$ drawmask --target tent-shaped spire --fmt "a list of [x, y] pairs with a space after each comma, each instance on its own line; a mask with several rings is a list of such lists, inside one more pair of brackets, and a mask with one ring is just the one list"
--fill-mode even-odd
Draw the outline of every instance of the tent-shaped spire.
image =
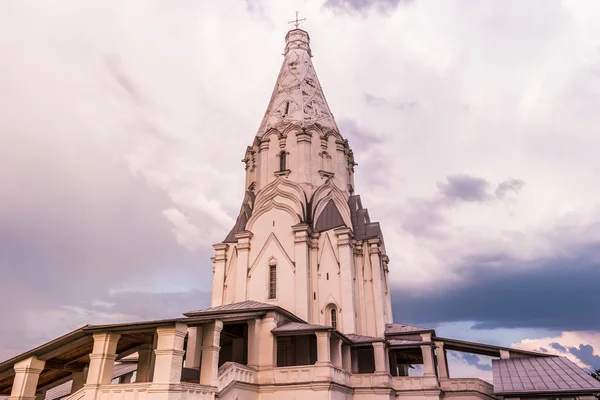
[[306, 31], [299, 29], [295, 29], [288, 32], [285, 39], [286, 43], [284, 54], [285, 58], [266, 112], [257, 134], [260, 136], [271, 128], [282, 129], [289, 124], [295, 124], [302, 127], [307, 127], [313, 124], [318, 124], [326, 131], [332, 129], [339, 131], [325, 98], [311, 61], [310, 37]]

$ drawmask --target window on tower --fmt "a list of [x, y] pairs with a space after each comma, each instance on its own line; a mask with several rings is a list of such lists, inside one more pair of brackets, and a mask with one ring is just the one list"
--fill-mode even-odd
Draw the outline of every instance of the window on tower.
[[337, 329], [337, 313], [335, 308], [332, 308], [331, 311], [331, 325], [333, 329]]
[[270, 265], [269, 268], [269, 288], [268, 299], [275, 299], [276, 297], [276, 265]]
[[287, 160], [286, 153], [285, 151], [281, 151], [279, 155], [279, 171], [285, 171], [287, 168]]

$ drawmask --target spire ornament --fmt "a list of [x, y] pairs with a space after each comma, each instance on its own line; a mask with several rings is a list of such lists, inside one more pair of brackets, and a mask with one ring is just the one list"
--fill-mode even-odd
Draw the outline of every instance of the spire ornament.
[[298, 19], [299, 13], [297, 10], [295, 13], [296, 15], [295, 20], [287, 22], [289, 23], [287, 24], [293, 24], [295, 27], [295, 29], [299, 29], [300, 23], [307, 20], [305, 19], [307, 18]]

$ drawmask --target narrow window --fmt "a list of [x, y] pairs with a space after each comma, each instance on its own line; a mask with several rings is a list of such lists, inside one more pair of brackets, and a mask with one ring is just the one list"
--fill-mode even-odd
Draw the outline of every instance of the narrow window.
[[331, 310], [331, 325], [333, 329], [337, 329], [337, 317], [336, 310], [337, 309], [333, 308]]
[[316, 300], [316, 292], [313, 292], [313, 299]]
[[329, 273], [326, 273], [326, 279], [329, 280]]
[[284, 151], [280, 152], [280, 171], [284, 171], [287, 169], [286, 166], [286, 153], [287, 152]]
[[275, 299], [276, 297], [276, 265], [273, 265], [269, 266], [269, 294], [268, 298], [271, 299]]
[[290, 102], [291, 101], [287, 101], [286, 103], [285, 110], [283, 116], [287, 116], [289, 112]]

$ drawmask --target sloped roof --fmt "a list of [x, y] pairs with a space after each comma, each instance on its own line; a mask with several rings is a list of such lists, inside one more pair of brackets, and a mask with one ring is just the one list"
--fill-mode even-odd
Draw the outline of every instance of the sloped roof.
[[398, 347], [401, 346], [406, 347], [410, 347], [424, 345], [431, 344], [431, 342], [426, 342], [414, 340], [402, 339], [388, 339], [387, 342], [390, 346], [394, 346]]
[[434, 330], [430, 328], [417, 327], [412, 325], [402, 324], [386, 324], [385, 329], [385, 335], [390, 335], [407, 333], [426, 332], [433, 332]]
[[499, 395], [570, 393], [600, 393], [600, 383], [579, 367], [565, 357], [544, 357], [542, 358], [521, 358], [492, 360], [494, 394]]
[[352, 334], [346, 334], [346, 336], [353, 344], [357, 344], [379, 342], [383, 341], [386, 339], [369, 336], [360, 335]]
[[275, 333], [282, 333], [301, 332], [305, 332], [322, 331], [330, 330], [334, 329], [330, 326], [303, 323], [299, 322], [289, 322], [275, 328], [270, 332]]
[[260, 136], [272, 128], [281, 129], [290, 124], [294, 124], [300, 127], [307, 127], [314, 124], [320, 125], [325, 131], [332, 130], [339, 131], [325, 98], [314, 68], [311, 59], [310, 39], [308, 33], [300, 29], [295, 29], [288, 32], [286, 36], [286, 46], [284, 52], [285, 57], [266, 111], [258, 131], [256, 135]]
[[[184, 313], [185, 317], [196, 317], [214, 315], [230, 314], [243, 312], [262, 311], [276, 311], [287, 316], [291, 319], [300, 322], [304, 322], [304, 321], [290, 312], [278, 306], [272, 304], [259, 302], [250, 300], [234, 303], [233, 303]], [[185, 318], [180, 321], [186, 323]]]

